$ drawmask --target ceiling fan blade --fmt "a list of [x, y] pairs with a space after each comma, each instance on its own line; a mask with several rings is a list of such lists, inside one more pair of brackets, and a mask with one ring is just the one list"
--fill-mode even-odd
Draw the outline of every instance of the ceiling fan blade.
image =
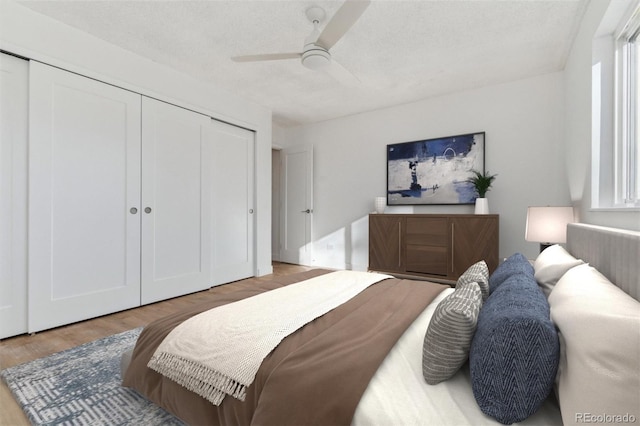
[[316, 43], [328, 50], [340, 40], [344, 35], [355, 23], [360, 17], [372, 1], [368, 0], [346, 0], [340, 8], [326, 25], [319, 37]]
[[232, 61], [237, 62], [247, 62], [268, 61], [277, 60], [294, 59], [298, 59], [302, 57], [302, 53], [276, 53], [274, 54], [266, 54], [250, 55], [231, 57]]

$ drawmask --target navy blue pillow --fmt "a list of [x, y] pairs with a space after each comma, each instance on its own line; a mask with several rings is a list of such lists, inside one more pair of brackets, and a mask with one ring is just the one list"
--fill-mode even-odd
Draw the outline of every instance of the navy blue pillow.
[[520, 273], [512, 275], [490, 295], [480, 311], [477, 328], [471, 346], [469, 359], [473, 393], [478, 405], [484, 413], [504, 424], [519, 422], [534, 414], [552, 390], [559, 362], [559, 342], [556, 329], [550, 318], [550, 309], [547, 301], [533, 277]]
[[525, 256], [520, 253], [515, 253], [508, 258], [501, 264], [498, 267], [489, 278], [489, 286], [490, 294], [507, 279], [512, 275], [520, 273], [532, 276], [534, 276], [534, 268]]

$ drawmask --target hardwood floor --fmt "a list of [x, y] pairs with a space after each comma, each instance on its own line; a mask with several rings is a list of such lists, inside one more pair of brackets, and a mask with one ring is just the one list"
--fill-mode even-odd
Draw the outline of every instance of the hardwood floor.
[[[0, 342], [0, 370], [39, 358], [111, 335], [145, 325], [155, 320], [184, 307], [210, 300], [221, 294], [233, 291], [240, 288], [250, 287], [257, 282], [268, 280], [275, 275], [286, 275], [311, 269], [304, 266], [279, 263], [273, 263], [274, 275], [247, 279], [219, 286], [200, 292], [96, 318], [41, 332], [34, 335], [22, 335], [6, 339]], [[29, 425], [29, 422], [5, 384], [1, 381], [0, 388], [0, 425], [13, 426]]]

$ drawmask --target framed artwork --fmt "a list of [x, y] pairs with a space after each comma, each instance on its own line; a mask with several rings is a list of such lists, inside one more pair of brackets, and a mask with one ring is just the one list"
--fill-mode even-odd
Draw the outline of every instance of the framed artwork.
[[484, 174], [484, 158], [485, 132], [467, 134], [387, 145], [387, 205], [474, 204], [476, 195], [473, 185], [466, 180], [472, 177], [471, 170], [477, 170]]

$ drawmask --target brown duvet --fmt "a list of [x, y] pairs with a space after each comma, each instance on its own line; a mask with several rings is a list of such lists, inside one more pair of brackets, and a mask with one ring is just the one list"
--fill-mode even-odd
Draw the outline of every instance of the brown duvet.
[[396, 279], [388, 279], [373, 285], [351, 300], [308, 324], [284, 339], [264, 361], [257, 373], [254, 383], [248, 388], [246, 400], [241, 401], [228, 396], [219, 407], [150, 369], [146, 366], [156, 348], [171, 330], [188, 318], [212, 308], [299, 281], [330, 272], [325, 270], [314, 270], [283, 277], [276, 277], [271, 281], [258, 284], [254, 288], [221, 295], [218, 300], [191, 307], [151, 323], [142, 331], [133, 353], [130, 365], [123, 379], [123, 385], [133, 389], [189, 424], [200, 425], [345, 425], [350, 424], [360, 399], [377, 368], [404, 331], [425, 308], [447, 286], [428, 282]]

